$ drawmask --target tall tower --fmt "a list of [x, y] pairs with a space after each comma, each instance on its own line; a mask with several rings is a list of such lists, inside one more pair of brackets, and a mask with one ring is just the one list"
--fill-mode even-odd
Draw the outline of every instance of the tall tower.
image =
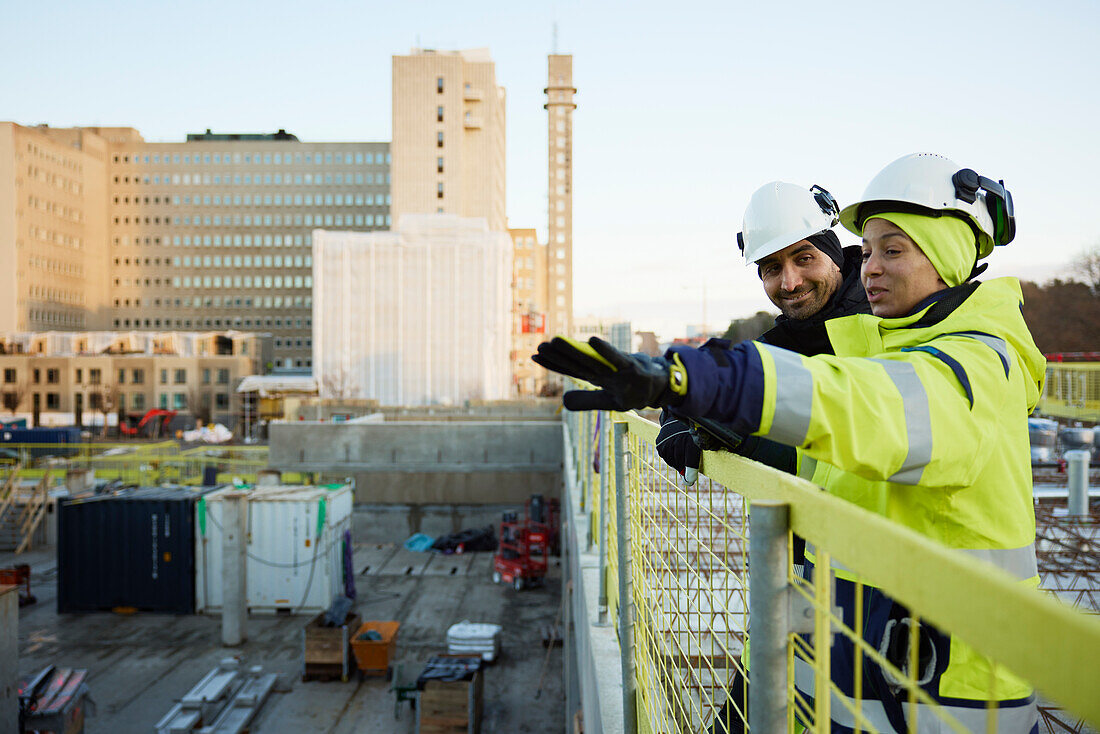
[[487, 49], [444, 51], [414, 48], [408, 56], [393, 56], [392, 115], [392, 219], [395, 226], [402, 215], [442, 213], [485, 218], [491, 231], [506, 232], [505, 195], [505, 90], [496, 83], [495, 66]]
[[573, 98], [577, 90], [572, 85], [572, 55], [548, 55], [548, 70], [547, 103], [543, 106], [548, 112], [548, 180], [549, 203], [548, 222], [549, 240], [547, 246], [548, 317], [550, 333], [571, 335], [573, 328], [572, 247], [572, 162], [573, 112], [576, 108]]

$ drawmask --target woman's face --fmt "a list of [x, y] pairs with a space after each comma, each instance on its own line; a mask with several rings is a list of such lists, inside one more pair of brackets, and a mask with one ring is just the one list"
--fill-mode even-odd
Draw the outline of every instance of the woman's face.
[[867, 293], [872, 312], [876, 316], [888, 318], [905, 316], [921, 301], [934, 293], [947, 287], [927, 257], [902, 229], [885, 219], [875, 218], [867, 222], [863, 230], [861, 280]]

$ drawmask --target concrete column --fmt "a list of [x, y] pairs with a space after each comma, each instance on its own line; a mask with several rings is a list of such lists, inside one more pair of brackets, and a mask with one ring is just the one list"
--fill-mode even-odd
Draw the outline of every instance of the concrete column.
[[13, 732], [19, 731], [18, 718], [18, 696], [17, 692], [19, 648], [18, 643], [18, 586], [1, 585], [0, 590], [0, 731]]
[[223, 522], [222, 541], [222, 642], [224, 646], [237, 646], [247, 639], [246, 519], [247, 515], [247, 492], [228, 492], [222, 495]]
[[1077, 449], [1065, 451], [1064, 456], [1067, 462], [1068, 484], [1068, 513], [1070, 517], [1084, 518], [1089, 515], [1088, 479], [1089, 475], [1090, 450]]

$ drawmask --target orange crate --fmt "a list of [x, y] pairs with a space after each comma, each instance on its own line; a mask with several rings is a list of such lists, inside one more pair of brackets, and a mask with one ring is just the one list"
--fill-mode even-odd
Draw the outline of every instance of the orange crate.
[[[395, 657], [397, 633], [401, 623], [397, 621], [366, 621], [356, 631], [351, 642], [353, 651], [359, 670], [366, 674], [390, 675], [390, 663]], [[380, 634], [381, 640], [360, 639], [361, 635], [372, 630]]]

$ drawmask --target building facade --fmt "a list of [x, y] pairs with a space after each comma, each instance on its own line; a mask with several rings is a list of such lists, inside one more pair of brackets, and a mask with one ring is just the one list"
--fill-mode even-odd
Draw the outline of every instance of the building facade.
[[512, 348], [511, 357], [514, 389], [519, 396], [539, 395], [546, 381], [546, 371], [530, 360], [539, 343], [547, 339], [547, 309], [546, 244], [538, 242], [536, 229], [509, 229], [513, 247]]
[[506, 232], [505, 183], [505, 90], [496, 83], [495, 66], [487, 49], [444, 51], [413, 49], [410, 54], [393, 56], [392, 156], [392, 214], [395, 223], [406, 214], [451, 214], [466, 218], [485, 218], [491, 231]]
[[186, 142], [150, 143], [132, 128], [31, 128], [0, 122], [0, 329], [17, 330], [60, 328], [167, 330], [263, 330], [273, 333], [272, 367], [278, 370], [309, 370], [311, 361], [312, 281], [311, 231], [318, 226], [355, 231], [380, 231], [390, 228], [390, 155], [388, 143], [304, 143], [288, 133], [227, 135], [208, 132], [188, 135]]
[[61, 332], [0, 334], [0, 415], [21, 416], [43, 425], [103, 425], [104, 420], [119, 414], [136, 418], [153, 408], [177, 411], [232, 426], [240, 419], [241, 405], [234, 392], [242, 377], [262, 373], [264, 364], [271, 359], [271, 339], [266, 335], [228, 331], [211, 333], [159, 332]]
[[459, 405], [472, 400], [498, 400], [511, 397], [511, 325], [512, 245], [507, 233], [491, 231], [483, 218], [465, 218], [444, 214], [406, 214], [391, 233], [314, 232], [314, 279], [315, 285], [313, 363], [322, 398], [335, 397], [373, 399], [386, 406]]
[[576, 108], [574, 97], [577, 90], [573, 85], [572, 70], [572, 56], [553, 54], [548, 57], [548, 84], [544, 91], [547, 96], [545, 108], [548, 112], [548, 181], [549, 203], [547, 265], [549, 287], [548, 310], [550, 328], [554, 334], [573, 334], [572, 233], [572, 188], [573, 114]]

